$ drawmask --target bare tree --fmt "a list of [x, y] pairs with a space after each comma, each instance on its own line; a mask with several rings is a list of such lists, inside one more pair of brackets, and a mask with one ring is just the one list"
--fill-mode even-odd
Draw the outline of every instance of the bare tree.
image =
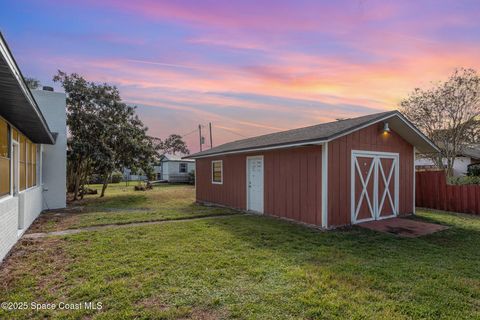
[[446, 82], [441, 82], [429, 89], [416, 88], [407, 98], [400, 103], [400, 108], [407, 118], [411, 121], [427, 135], [441, 150], [440, 154], [423, 155], [433, 160], [439, 168], [446, 169], [448, 174], [451, 175], [456, 156], [469, 144], [473, 142], [472, 133], [478, 132], [480, 109], [480, 77], [475, 70], [461, 68], [456, 70]]
[[38, 89], [40, 86], [40, 81], [38, 79], [31, 77], [25, 77], [24, 80], [28, 87], [28, 88], [33, 89]]

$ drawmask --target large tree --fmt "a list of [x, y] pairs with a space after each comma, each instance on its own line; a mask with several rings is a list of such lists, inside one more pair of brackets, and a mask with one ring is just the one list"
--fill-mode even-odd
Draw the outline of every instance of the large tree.
[[461, 68], [456, 70], [445, 82], [440, 82], [431, 88], [425, 89], [416, 88], [409, 96], [400, 103], [400, 108], [407, 118], [425, 133], [441, 150], [440, 154], [428, 154], [423, 156], [432, 159], [439, 168], [447, 169], [447, 174], [451, 175], [456, 156], [475, 139], [475, 132], [478, 132], [480, 109], [480, 77], [475, 70]]
[[69, 150], [68, 159], [68, 190], [74, 194], [73, 198], [77, 199], [80, 190], [93, 172], [102, 176], [103, 186], [100, 196], [103, 197], [113, 172], [120, 171], [125, 167], [139, 168], [148, 173], [152, 171], [151, 166], [157, 156], [156, 147], [153, 138], [147, 136], [147, 129], [135, 114], [135, 107], [128, 106], [121, 99], [118, 89], [114, 86], [86, 81], [83, 77], [77, 74], [66, 74], [60, 70], [53, 80], [62, 85], [67, 95], [67, 124], [69, 131], [68, 146]]
[[174, 154], [176, 153], [189, 154], [189, 150], [186, 143], [185, 142], [181, 136], [177, 134], [171, 134], [170, 136], [163, 140], [159, 140], [159, 149], [165, 153], [169, 153]]

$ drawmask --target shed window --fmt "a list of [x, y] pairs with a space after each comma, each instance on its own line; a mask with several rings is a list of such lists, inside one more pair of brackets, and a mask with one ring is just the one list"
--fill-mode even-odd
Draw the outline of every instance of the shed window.
[[0, 119], [0, 196], [2, 196], [10, 194], [10, 176], [11, 178], [10, 171], [10, 130], [9, 125], [2, 119]]
[[223, 182], [223, 161], [221, 160], [215, 160], [217, 161], [212, 161], [212, 183], [215, 184], [222, 184]]
[[180, 163], [179, 166], [179, 172], [182, 173], [187, 173], [187, 164], [185, 163]]

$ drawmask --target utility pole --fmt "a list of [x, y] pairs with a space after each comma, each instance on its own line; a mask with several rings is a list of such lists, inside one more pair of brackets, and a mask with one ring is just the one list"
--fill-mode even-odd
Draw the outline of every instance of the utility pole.
[[211, 122], [209, 122], [209, 126], [210, 140], [210, 148], [213, 148], [212, 137], [212, 127]]
[[202, 139], [203, 141], [202, 136], [201, 130], [201, 126], [200, 123], [198, 127], [199, 129], [199, 135], [200, 149], [200, 153], [202, 150]]

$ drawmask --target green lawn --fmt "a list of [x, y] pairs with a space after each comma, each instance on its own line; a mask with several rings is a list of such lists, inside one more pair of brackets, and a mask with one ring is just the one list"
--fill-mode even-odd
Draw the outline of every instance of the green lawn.
[[[155, 186], [153, 190], [143, 191], [134, 191], [133, 189], [137, 182], [130, 182], [128, 187], [124, 183], [112, 184], [108, 186], [105, 197], [101, 198], [97, 195], [87, 195], [84, 200], [69, 205], [79, 210], [73, 210], [71, 214], [63, 215], [56, 213], [44, 214], [28, 232], [42, 232], [109, 224], [122, 224], [126, 223], [165, 220], [172, 220], [182, 218], [189, 218], [223, 214], [238, 213], [235, 211], [222, 208], [205, 207], [194, 203], [194, 187], [189, 185], [170, 185], [166, 184]], [[90, 185], [89, 187], [100, 191], [102, 185]]]
[[[269, 217], [241, 215], [141, 226], [132, 226], [21, 242], [0, 270], [0, 301], [71, 302], [103, 302], [101, 311], [0, 311], [0, 318], [42, 318], [46, 317], [111, 319], [124, 318], [151, 319], [220, 319], [224, 318], [257, 319], [480, 319], [480, 218], [426, 211], [418, 214], [419, 219], [450, 225], [449, 229], [428, 236], [412, 239], [377, 233], [356, 227], [349, 229], [322, 232]], [[139, 208], [161, 205], [134, 201], [134, 207]], [[101, 200], [105, 207], [111, 207], [116, 201], [113, 194], [110, 199]], [[167, 193], [175, 187], [161, 189]], [[191, 198], [184, 205], [191, 206]], [[206, 211], [220, 209], [202, 208]]]

